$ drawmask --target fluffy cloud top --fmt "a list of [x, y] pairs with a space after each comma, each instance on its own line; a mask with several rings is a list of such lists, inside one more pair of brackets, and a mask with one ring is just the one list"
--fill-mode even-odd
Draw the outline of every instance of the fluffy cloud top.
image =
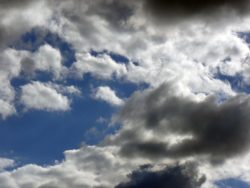
[[94, 93], [94, 98], [98, 100], [102, 100], [114, 106], [120, 106], [124, 104], [124, 101], [117, 96], [115, 92], [116, 91], [113, 91], [110, 87], [106, 86], [101, 86], [99, 87], [98, 87], [95, 94]]
[[25, 85], [21, 87], [21, 98], [20, 100], [23, 105], [28, 109], [44, 110], [53, 111], [65, 111], [70, 109], [70, 102], [68, 98], [57, 91], [53, 86], [53, 85], [42, 83], [36, 81], [29, 84]]
[[0, 171], [4, 170], [5, 168], [14, 166], [15, 162], [15, 161], [10, 159], [4, 158], [0, 158]]
[[109, 56], [105, 54], [103, 55], [98, 55], [97, 57], [90, 55], [92, 54], [86, 53], [88, 54], [77, 54], [77, 61], [73, 64], [72, 71], [76, 73], [77, 75], [82, 76], [86, 73], [90, 73], [97, 77], [98, 78], [106, 79], [110, 79], [114, 76], [119, 78], [126, 74], [126, 66], [123, 64], [119, 64], [116, 62]]

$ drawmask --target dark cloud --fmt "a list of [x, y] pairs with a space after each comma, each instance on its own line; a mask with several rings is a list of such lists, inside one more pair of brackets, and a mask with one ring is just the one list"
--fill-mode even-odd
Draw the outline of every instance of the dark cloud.
[[[181, 157], [185, 157], [197, 155], [206, 155], [213, 160], [221, 160], [243, 153], [249, 148], [250, 138], [250, 98], [245, 95], [239, 95], [220, 103], [215, 98], [211, 97], [202, 102], [196, 102], [184, 97], [177, 97], [172, 95], [170, 85], [162, 85], [162, 86], [148, 93], [136, 93], [125, 106], [121, 113], [120, 117], [125, 124], [125, 128], [116, 139], [115, 142], [122, 144], [121, 150], [121, 154], [125, 156], [140, 156], [152, 158], [161, 158], [168, 157], [172, 158]], [[171, 146], [168, 141], [164, 140], [165, 136], [170, 135], [191, 136]], [[149, 132], [154, 135], [154, 140], [144, 139], [145, 132]], [[126, 124], [131, 127], [128, 128]]]
[[26, 74], [28, 75], [32, 75], [34, 73], [35, 69], [35, 64], [34, 60], [28, 57], [26, 57], [22, 59], [21, 62], [22, 71]]
[[128, 181], [130, 182], [121, 183], [114, 188], [153, 188], [151, 187], [158, 188], [196, 188], [200, 187], [204, 183], [206, 179], [204, 175], [200, 175], [195, 164], [193, 163], [187, 163], [182, 165], [178, 164], [177, 165], [169, 166], [162, 170], [158, 171], [153, 171], [151, 167], [147, 165], [142, 167], [138, 170], [133, 172], [128, 176], [130, 180]]
[[28, 5], [28, 4], [36, 1], [33, 0], [20, 0], [22, 1], [18, 0], [0, 0], [0, 9], [7, 8], [13, 8], [22, 7]]
[[186, 18], [195, 16], [199, 15], [199, 16], [203, 15], [208, 16], [214, 16], [213, 14], [217, 13], [223, 10], [231, 11], [232, 10], [239, 14], [243, 14], [248, 13], [249, 9], [249, 0], [145, 0], [144, 2], [145, 6], [145, 10], [154, 16], [159, 19], [165, 19], [182, 18], [186, 19]]

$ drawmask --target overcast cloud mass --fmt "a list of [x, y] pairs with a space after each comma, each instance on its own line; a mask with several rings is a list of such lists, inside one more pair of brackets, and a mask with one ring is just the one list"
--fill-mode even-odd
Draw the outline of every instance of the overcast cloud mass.
[[[18, 133], [23, 125], [22, 120], [30, 114], [30, 121], [35, 126], [26, 131], [28, 135], [33, 133], [29, 130], [38, 129], [45, 143], [49, 138], [43, 128], [36, 127], [35, 123], [52, 120], [51, 127], [58, 122], [56, 118], [70, 117], [70, 122], [91, 128], [93, 135], [103, 135], [97, 144], [88, 144], [81, 135], [81, 142], [74, 143], [74, 147], [65, 146], [62, 159], [55, 158], [51, 164], [20, 163], [21, 158], [14, 148], [8, 155], [0, 149], [0, 188], [169, 188], [207, 188], [220, 187], [215, 182], [231, 178], [250, 183], [250, 92], [249, 88], [250, 84], [250, 4], [249, 0], [140, 0], [136, 1], [114, 0], [1, 0], [0, 8], [0, 127], [2, 122], [14, 122], [20, 128], [16, 130], [11, 126], [5, 129]], [[75, 135], [65, 129], [63, 142], [73, 142]], [[113, 129], [111, 132], [98, 132], [97, 122], [104, 124], [105, 130]], [[75, 118], [74, 114], [80, 114], [89, 124], [87, 125]], [[53, 152], [49, 145], [47, 141], [46, 147], [49, 152]], [[100, 118], [92, 121], [95, 112]], [[13, 144], [21, 148], [12, 137]], [[34, 140], [28, 140], [24, 143], [32, 144]], [[86, 128], [82, 135], [89, 134]], [[36, 113], [42, 115], [38, 119]], [[59, 133], [52, 136], [58, 138]], [[70, 129], [77, 129], [76, 125]], [[85, 114], [84, 110], [90, 111]]]

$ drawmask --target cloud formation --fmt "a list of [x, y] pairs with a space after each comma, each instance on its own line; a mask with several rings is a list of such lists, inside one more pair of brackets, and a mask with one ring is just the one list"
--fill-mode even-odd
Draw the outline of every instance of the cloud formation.
[[102, 100], [114, 106], [122, 106], [124, 103], [124, 101], [117, 96], [114, 90], [113, 91], [110, 87], [106, 86], [101, 86], [99, 87], [98, 87], [94, 95], [94, 98], [98, 100]]
[[[188, 98], [173, 95], [171, 86], [165, 84], [149, 92], [143, 93], [136, 93], [125, 106], [121, 113], [121, 118], [126, 126], [117, 138], [123, 145], [120, 152], [125, 156], [142, 156], [152, 158], [178, 158], [203, 155], [207, 156], [212, 160], [223, 160], [240, 154], [245, 152], [249, 149], [250, 133], [250, 119], [248, 115], [250, 111], [250, 100], [248, 95], [239, 95], [228, 99], [222, 102], [213, 97], [209, 97], [205, 100], [200, 102], [194, 101]], [[171, 144], [167, 137], [170, 135], [184, 136], [183, 139]]]
[[206, 17], [212, 17], [216, 15], [214, 14], [222, 14], [219, 12], [228, 12], [233, 11], [240, 15], [242, 15], [248, 13], [250, 6], [249, 7], [250, 3], [248, 0], [202, 0], [204, 1], [196, 0], [177, 0], [173, 1], [169, 0], [144, 0], [145, 10], [155, 16], [159, 19], [168, 20], [185, 19], [192, 18], [200, 16], [201, 17], [205, 16]]
[[129, 179], [129, 182], [121, 183], [114, 188], [153, 188], [151, 187], [158, 188], [196, 188], [201, 187], [205, 180], [205, 176], [201, 176], [198, 171], [194, 163], [187, 163], [185, 164], [179, 164], [165, 167], [164, 169], [156, 171], [151, 170], [152, 167], [147, 165], [143, 166], [138, 170], [133, 171], [132, 173], [128, 175]]
[[[141, 164], [151, 164], [170, 159], [180, 159], [192, 157], [199, 161], [201, 156], [206, 156], [210, 161], [224, 160], [245, 153], [249, 146], [249, 95], [239, 94], [231, 88], [230, 84], [215, 77], [218, 70], [226, 75], [234, 76], [239, 74], [247, 78], [250, 65], [248, 45], [235, 34], [238, 29], [249, 28], [248, 24], [244, 25], [244, 19], [237, 23], [229, 21], [218, 29], [213, 28], [204, 20], [208, 19], [217, 22], [214, 18], [218, 14], [227, 20], [226, 14], [234, 12], [233, 18], [245, 15], [249, 7], [247, 0], [213, 0], [209, 1], [187, 0], [168, 1], [158, 0], [125, 1], [107, 0], [76, 0], [70, 1], [66, 0], [16, 1], [0, 1], [1, 20], [0, 25], [0, 102], [0, 114], [5, 118], [15, 113], [16, 89], [12, 85], [12, 79], [23, 76], [22, 74], [35, 76], [36, 71], [51, 73], [53, 82], [60, 80], [65, 84], [69, 75], [77, 75], [79, 79], [84, 79], [84, 75], [89, 73], [95, 78], [104, 80], [121, 79], [135, 83], [147, 83], [154, 90], [135, 94], [126, 104], [120, 116], [124, 126], [117, 134], [109, 138], [106, 146], [83, 147], [79, 149], [65, 152], [65, 160], [51, 166], [26, 165], [13, 171], [0, 173], [0, 185], [5, 188], [66, 188], [71, 187], [76, 188], [125, 187], [144, 185], [149, 180], [156, 184], [166, 183], [164, 177], [185, 179], [185, 184], [191, 187], [203, 183], [197, 180], [195, 171], [191, 177], [184, 173], [187, 169], [186, 165], [179, 165], [160, 170], [151, 168], [134, 171], [130, 177], [130, 181], [123, 183], [126, 174], [134, 170]], [[67, 111], [70, 107], [70, 100], [68, 94], [81, 94], [77, 87], [32, 81], [21, 87], [21, 103], [28, 109], [55, 111]], [[34, 27], [42, 27], [56, 34], [73, 46], [77, 59], [69, 69], [62, 64], [62, 56], [59, 51], [46, 44], [42, 46], [35, 52], [13, 49], [7, 45]], [[249, 157], [244, 160], [244, 164], [238, 165], [239, 158], [225, 167], [220, 166], [222, 176], [214, 172], [214, 165], [207, 174], [210, 183], [217, 178], [235, 176], [244, 173], [244, 178], [249, 179], [249, 169], [243, 165], [249, 163]], [[125, 104], [110, 88], [98, 88], [95, 97], [115, 105]], [[125, 55], [130, 61], [126, 64], [117, 63], [108, 53], [95, 56], [90, 53], [92, 49], [96, 51], [107, 51]], [[173, 25], [163, 24], [158, 25], [153, 22], [161, 19], [177, 22]], [[172, 81], [174, 89], [166, 85], [158, 86], [167, 81]], [[189, 20], [188, 24], [177, 24], [179, 20]], [[206, 172], [207, 159], [200, 167]], [[215, 98], [206, 98], [212, 94]], [[172, 177], [172, 171], [178, 172]], [[115, 145], [114, 149], [108, 144]]]
[[12, 7], [16, 8], [20, 6], [27, 6], [30, 2], [31, 4], [32, 0], [25, 0], [21, 1], [15, 0], [3, 0], [0, 2], [1, 8], [8, 8]]
[[85, 73], [90, 73], [94, 76], [100, 79], [111, 79], [114, 77], [119, 78], [125, 75], [127, 71], [126, 67], [124, 64], [120, 64], [113, 60], [109, 55], [105, 54], [96, 56], [96, 57], [91, 55], [90, 53], [77, 53], [76, 56], [76, 62], [72, 65], [71, 69], [74, 74], [80, 77], [83, 77]]
[[26, 109], [44, 110], [51, 111], [66, 111], [70, 109], [70, 100], [65, 96], [58, 92], [54, 86], [53, 88], [53, 85], [35, 81], [31, 83], [21, 87], [21, 96], [20, 100], [23, 105], [24, 105]]

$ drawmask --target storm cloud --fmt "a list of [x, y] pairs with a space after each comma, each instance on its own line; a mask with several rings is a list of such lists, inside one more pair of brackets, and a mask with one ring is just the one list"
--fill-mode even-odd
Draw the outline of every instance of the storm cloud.
[[187, 163], [181, 165], [179, 164], [165, 167], [163, 170], [154, 171], [152, 170], [152, 166], [148, 165], [143, 166], [138, 170], [133, 171], [129, 176], [128, 174], [129, 180], [128, 182], [121, 183], [114, 188], [153, 188], [151, 187], [158, 188], [197, 188], [201, 186], [205, 181], [205, 179], [206, 179], [204, 175], [200, 175], [197, 169], [195, 164], [191, 163]]
[[35, 2], [31, 0], [21, 0], [23, 1], [15, 0], [1, 0], [0, 3], [0, 7], [1, 7], [0, 9], [5, 8], [14, 8], [26, 6], [30, 3]]
[[173, 0], [144, 0], [145, 10], [158, 18], [164, 19], [183, 18], [191, 17], [199, 15], [212, 16], [213, 18], [213, 14], [220, 12], [218, 11], [223, 11], [225, 10], [230, 11], [232, 10], [238, 14], [245, 14], [248, 12], [249, 8], [249, 0]]
[[[250, 100], [249, 96], [243, 95], [239, 95], [231, 98], [225, 101], [219, 101], [214, 97], [207, 97], [207, 99], [201, 102], [194, 101], [186, 97], [174, 96], [171, 92], [171, 88], [167, 83], [158, 88], [147, 93], [136, 93], [125, 106], [121, 113], [120, 117], [125, 124], [125, 129], [116, 137], [116, 142], [122, 143], [121, 152], [123, 156], [142, 156], [150, 158], [177, 158], [201, 155], [207, 156], [212, 160], [222, 160], [244, 153], [249, 148], [250, 136], [250, 119], [249, 115], [250, 109]], [[171, 144], [167, 138], [170, 135], [183, 136], [183, 139]], [[144, 135], [151, 134], [151, 138]]]

